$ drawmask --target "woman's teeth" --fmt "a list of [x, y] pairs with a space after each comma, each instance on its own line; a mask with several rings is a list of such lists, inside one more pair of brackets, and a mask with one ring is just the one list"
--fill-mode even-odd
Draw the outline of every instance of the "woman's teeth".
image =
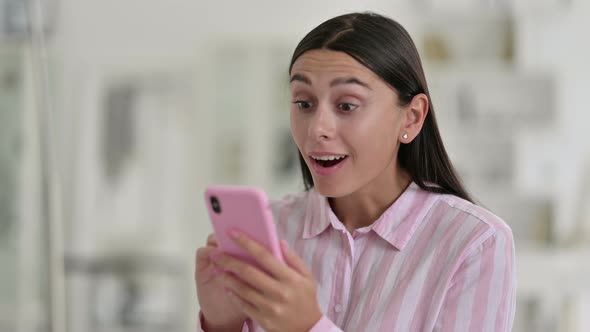
[[345, 155], [341, 156], [322, 156], [320, 157], [312, 156], [312, 158], [318, 161], [325, 161], [338, 160], [342, 159], [346, 157]]
[[325, 167], [331, 167], [337, 165], [347, 157], [346, 155], [342, 155], [338, 156], [337, 155], [333, 155], [331, 156], [312, 156], [312, 160], [313, 158], [320, 166]]

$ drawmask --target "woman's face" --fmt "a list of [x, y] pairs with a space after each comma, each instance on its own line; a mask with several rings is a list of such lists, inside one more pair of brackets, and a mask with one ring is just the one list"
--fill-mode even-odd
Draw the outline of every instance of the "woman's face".
[[330, 197], [339, 197], [351, 194], [370, 185], [388, 184], [397, 173], [397, 153], [401, 136], [402, 118], [397, 93], [374, 73], [346, 53], [328, 50], [311, 50], [300, 56], [295, 62], [291, 71], [290, 86], [292, 103], [290, 114], [291, 131], [295, 141], [311, 172], [315, 187], [321, 194]]

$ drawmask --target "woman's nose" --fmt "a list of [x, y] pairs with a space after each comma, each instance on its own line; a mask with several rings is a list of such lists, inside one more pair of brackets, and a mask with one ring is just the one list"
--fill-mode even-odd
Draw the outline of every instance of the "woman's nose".
[[334, 135], [336, 124], [336, 120], [334, 114], [326, 107], [318, 107], [311, 117], [309, 125], [309, 133], [310, 138], [319, 139], [331, 139]]

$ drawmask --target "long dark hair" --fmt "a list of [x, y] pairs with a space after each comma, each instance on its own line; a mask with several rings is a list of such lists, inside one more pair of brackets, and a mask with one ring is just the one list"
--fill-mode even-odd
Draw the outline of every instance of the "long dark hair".
[[[419, 54], [408, 32], [396, 21], [378, 14], [367, 12], [365, 13], [353, 13], [335, 17], [317, 26], [303, 38], [294, 51], [289, 69], [290, 74], [294, 62], [305, 52], [316, 49], [327, 49], [346, 53], [368, 68], [397, 91], [401, 105], [406, 105], [418, 94], [423, 93], [428, 97], [429, 109], [421, 131], [410, 144], [401, 144], [398, 155], [400, 166], [408, 172], [415, 183], [423, 189], [433, 192], [451, 194], [472, 202], [471, 197], [464, 188], [448, 156], [441, 139]], [[313, 178], [300, 152], [299, 155], [305, 190], [313, 188]]]

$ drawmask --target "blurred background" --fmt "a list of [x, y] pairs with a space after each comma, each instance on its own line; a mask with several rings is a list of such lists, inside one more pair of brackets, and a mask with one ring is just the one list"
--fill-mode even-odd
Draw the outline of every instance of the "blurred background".
[[371, 10], [395, 18], [408, 29], [420, 51], [444, 139], [451, 156], [471, 192], [484, 205], [505, 219], [514, 231], [517, 251], [518, 301], [514, 331], [590, 331], [590, 115], [587, 104], [590, 70], [590, 2], [583, 0], [338, 0], [314, 1], [64, 0], [0, 0], [0, 332], [61, 331], [194, 331], [198, 309], [192, 277], [195, 251], [211, 231], [202, 197], [205, 185], [222, 183], [262, 186], [273, 199], [302, 188], [296, 152], [290, 137], [288, 118], [288, 64], [295, 45], [308, 31], [330, 17], [353, 11]]

